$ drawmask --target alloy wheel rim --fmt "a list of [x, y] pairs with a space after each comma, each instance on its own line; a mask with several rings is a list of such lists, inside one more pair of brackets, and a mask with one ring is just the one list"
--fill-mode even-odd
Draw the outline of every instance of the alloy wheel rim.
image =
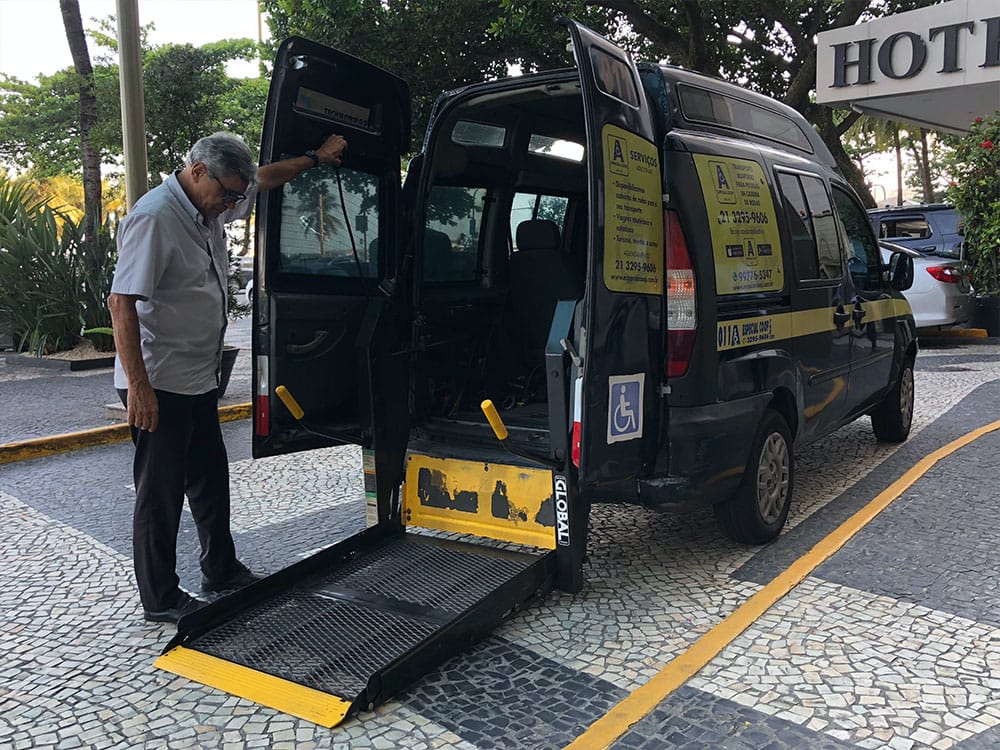
[[787, 443], [780, 433], [774, 432], [769, 435], [762, 446], [757, 474], [757, 496], [758, 510], [764, 523], [773, 524], [781, 516], [788, 490], [790, 461]]
[[906, 368], [903, 373], [900, 384], [900, 411], [902, 424], [904, 429], [908, 429], [911, 424], [914, 404], [914, 389], [913, 372], [911, 368]]

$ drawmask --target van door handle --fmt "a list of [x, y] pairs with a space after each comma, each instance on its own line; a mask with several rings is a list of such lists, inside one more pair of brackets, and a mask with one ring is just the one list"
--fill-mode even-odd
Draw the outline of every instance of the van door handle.
[[860, 325], [862, 320], [865, 316], [866, 312], [860, 302], [856, 302], [854, 307], [852, 311], [852, 316], [856, 325]]
[[311, 341], [304, 344], [287, 344], [286, 349], [289, 354], [301, 355], [311, 353], [321, 346], [328, 337], [330, 332], [323, 330], [318, 330]]
[[833, 317], [835, 324], [838, 328], [842, 328], [852, 316], [840, 307], [834, 312]]

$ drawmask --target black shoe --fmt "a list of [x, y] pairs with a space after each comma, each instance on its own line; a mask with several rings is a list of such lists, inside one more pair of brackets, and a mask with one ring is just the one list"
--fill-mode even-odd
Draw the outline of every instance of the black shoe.
[[263, 579], [265, 577], [253, 573], [244, 565], [237, 561], [233, 573], [228, 577], [224, 579], [211, 579], [205, 576], [202, 579], [202, 590], [212, 592], [227, 591], [242, 588]]
[[184, 592], [181, 592], [177, 602], [173, 607], [159, 611], [144, 610], [144, 619], [149, 622], [177, 623], [181, 617], [197, 610], [206, 605], [208, 602], [191, 596]]

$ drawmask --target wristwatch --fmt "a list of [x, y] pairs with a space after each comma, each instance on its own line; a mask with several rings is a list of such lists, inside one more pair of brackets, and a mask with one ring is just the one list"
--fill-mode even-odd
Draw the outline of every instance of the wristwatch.
[[313, 167], [316, 167], [320, 165], [320, 159], [315, 149], [309, 149], [304, 152], [304, 155], [312, 159], [313, 161]]

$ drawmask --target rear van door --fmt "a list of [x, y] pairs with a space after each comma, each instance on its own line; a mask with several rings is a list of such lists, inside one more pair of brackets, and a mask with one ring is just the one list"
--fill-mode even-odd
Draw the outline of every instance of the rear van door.
[[[377, 424], [384, 440], [379, 447], [405, 445], [407, 360], [398, 347], [398, 316], [405, 303], [398, 295], [408, 286], [396, 279], [400, 244], [400, 161], [410, 142], [409, 90], [402, 80], [367, 63], [300, 38], [290, 38], [278, 49], [269, 93], [261, 149], [261, 163], [275, 162], [319, 146], [330, 133], [342, 134], [349, 143], [341, 168], [323, 165], [307, 170], [281, 188], [259, 193], [256, 216], [257, 257], [253, 307], [254, 411], [253, 456], [258, 457], [344, 443], [373, 447]], [[278, 398], [283, 390], [297, 403]]]
[[571, 34], [580, 79], [585, 114], [589, 217], [587, 277], [582, 307], [577, 316], [576, 340], [583, 370], [574, 387], [575, 412], [579, 420], [579, 474], [581, 486], [611, 484], [635, 478], [652, 462], [659, 434], [658, 409], [663, 360], [660, 328], [664, 274], [664, 236], [660, 161], [650, 113], [636, 67], [624, 51], [578, 23], [563, 19]]

